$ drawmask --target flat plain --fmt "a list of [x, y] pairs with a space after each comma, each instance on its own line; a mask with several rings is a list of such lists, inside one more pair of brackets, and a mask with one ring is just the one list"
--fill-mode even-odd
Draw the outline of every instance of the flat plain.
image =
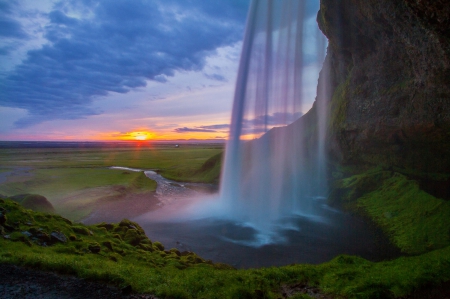
[[223, 152], [223, 144], [185, 144], [177, 147], [173, 144], [163, 144], [153, 145], [137, 143], [123, 146], [85, 147], [62, 148], [58, 147], [44, 147], [0, 148], [0, 194], [7, 196], [13, 196], [21, 194], [37, 194], [45, 196], [54, 207], [56, 212], [69, 219], [78, 221], [89, 215], [95, 207], [102, 203], [133, 198], [137, 195], [155, 203], [154, 192], [157, 183], [145, 177], [143, 173], [117, 169], [110, 169], [111, 166], [117, 166], [157, 171], [162, 175], [173, 180], [210, 183], [217, 179], [210, 174], [200, 173], [199, 170], [208, 159]]

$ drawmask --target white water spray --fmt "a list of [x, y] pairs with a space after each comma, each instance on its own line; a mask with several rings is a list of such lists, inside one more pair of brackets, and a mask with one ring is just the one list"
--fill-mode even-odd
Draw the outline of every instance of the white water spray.
[[315, 212], [311, 203], [314, 197], [326, 194], [326, 186], [324, 177], [325, 153], [324, 144], [326, 125], [326, 110], [323, 104], [317, 103], [315, 109], [299, 119], [303, 112], [304, 97], [308, 95], [305, 89], [309, 74], [306, 69], [316, 68], [315, 74], [317, 79], [318, 71], [322, 66], [324, 48], [323, 38], [316, 25], [314, 34], [307, 30], [307, 22], [312, 16], [307, 14], [307, 1], [299, 0], [254, 0], [250, 7], [236, 87], [229, 140], [227, 145], [221, 184], [221, 204], [224, 214], [237, 221], [248, 223], [263, 233], [270, 233], [277, 222], [284, 217], [294, 214], [300, 214], [314, 216]]

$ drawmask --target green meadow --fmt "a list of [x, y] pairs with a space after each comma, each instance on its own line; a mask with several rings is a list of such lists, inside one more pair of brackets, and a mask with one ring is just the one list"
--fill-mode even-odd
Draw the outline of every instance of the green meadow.
[[209, 158], [223, 151], [223, 145], [219, 144], [191, 145], [183, 145], [176, 149], [173, 145], [141, 146], [137, 145], [133, 147], [113, 148], [109, 147], [99, 148], [21, 148], [15, 149], [0, 148], [0, 163], [2, 172], [11, 167], [56, 168], [67, 168], [71, 167], [82, 168], [93, 168], [115, 166], [119, 166], [144, 169], [154, 169], [160, 171], [162, 174], [177, 177], [181, 180], [189, 179], [190, 175], [202, 165]]
[[[72, 275], [92, 280], [114, 284], [121, 287], [130, 286], [136, 292], [153, 294], [161, 298], [312, 298], [318, 294], [339, 298], [401, 298], [417, 290], [437, 286], [450, 280], [450, 203], [421, 190], [419, 184], [407, 174], [379, 168], [356, 173], [344, 172], [334, 182], [329, 202], [366, 217], [368, 221], [382, 228], [393, 244], [403, 252], [403, 257], [381, 262], [372, 262], [359, 257], [342, 255], [319, 265], [300, 264], [278, 267], [238, 270], [226, 265], [207, 260], [191, 252], [181, 252], [175, 248], [168, 249], [156, 240], [150, 240], [138, 224], [125, 219], [114, 224], [84, 225], [78, 222], [85, 217], [99, 204], [108, 200], [123, 200], [128, 194], [143, 196], [154, 193], [156, 184], [142, 173], [108, 168], [114, 166], [156, 170], [166, 177], [183, 181], [217, 182], [220, 172], [223, 147], [198, 145], [184, 148], [165, 147], [151, 148], [41, 149], [0, 149], [0, 194], [0, 263], [14, 264]], [[30, 206], [30, 201], [41, 199], [38, 195], [23, 195], [19, 194], [37, 194], [45, 196], [55, 208], [54, 212], [46, 206], [40, 210], [37, 202]]]
[[155, 170], [165, 177], [173, 180], [191, 182], [218, 183], [220, 172], [220, 154], [223, 150], [222, 145], [186, 145], [176, 148], [172, 145], [160, 145], [152, 147], [96, 148], [38, 148], [0, 149], [0, 194], [11, 196], [22, 194], [38, 194], [46, 197], [54, 207], [57, 213], [72, 220], [78, 221], [89, 215], [96, 203], [109, 198], [117, 198], [124, 194], [150, 192], [156, 190], [156, 183], [145, 177], [143, 173], [107, 168], [113, 166]]

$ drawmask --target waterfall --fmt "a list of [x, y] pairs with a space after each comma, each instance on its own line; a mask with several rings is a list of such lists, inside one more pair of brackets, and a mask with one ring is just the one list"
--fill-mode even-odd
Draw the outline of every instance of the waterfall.
[[[317, 76], [322, 65], [325, 42], [315, 23], [315, 14], [318, 8], [318, 1], [288, 0], [279, 1], [271, 0], [252, 0], [249, 12], [235, 91], [230, 132], [226, 150], [222, 175], [220, 196], [222, 212], [232, 219], [249, 224], [263, 232], [270, 232], [275, 224], [284, 217], [294, 214], [314, 215], [315, 211], [311, 202], [315, 197], [326, 194], [326, 185], [324, 175], [326, 161], [325, 156], [326, 108], [320, 101], [316, 101], [315, 108], [303, 116], [305, 103], [309, 100], [307, 89], [311, 76], [315, 76], [314, 81], [317, 86]], [[310, 21], [313, 20], [315, 27], [311, 30]]]

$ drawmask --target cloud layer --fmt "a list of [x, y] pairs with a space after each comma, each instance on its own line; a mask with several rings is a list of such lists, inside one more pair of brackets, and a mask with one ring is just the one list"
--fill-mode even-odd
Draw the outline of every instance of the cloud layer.
[[[92, 108], [91, 103], [97, 97], [102, 97], [112, 92], [125, 93], [146, 86], [148, 79], [164, 83], [177, 71], [201, 70], [205, 63], [205, 59], [219, 47], [233, 44], [242, 38], [246, 13], [248, 8], [248, 1], [236, 0], [223, 1], [219, 0], [155, 0], [151, 1], [139, 0], [135, 1], [119, 0], [69, 0], [57, 2], [45, 16], [47, 23], [41, 25], [46, 43], [40, 48], [28, 51], [26, 58], [11, 71], [0, 76], [0, 106], [24, 109], [28, 111], [28, 116], [16, 122], [17, 127], [25, 127], [48, 120], [57, 119], [77, 119], [101, 113], [101, 110]], [[0, 4], [0, 36], [16, 39], [27, 40], [27, 35], [19, 21], [14, 18], [14, 9], [18, 8], [3, 0]], [[219, 81], [226, 80], [219, 74], [210, 74], [206, 76]], [[6, 55], [15, 49], [4, 47], [0, 49], [0, 55]], [[197, 128], [202, 131], [208, 128]]]
[[[300, 112], [295, 113], [283, 112], [276, 112], [271, 114], [265, 115], [260, 115], [252, 119], [243, 119], [241, 126], [243, 135], [264, 133], [269, 129], [278, 126], [284, 126], [295, 121], [304, 114]], [[182, 127], [174, 129], [174, 132], [179, 133], [202, 132], [214, 132], [227, 133], [230, 128], [230, 124], [216, 124], [212, 125], [207, 125], [191, 127]]]

